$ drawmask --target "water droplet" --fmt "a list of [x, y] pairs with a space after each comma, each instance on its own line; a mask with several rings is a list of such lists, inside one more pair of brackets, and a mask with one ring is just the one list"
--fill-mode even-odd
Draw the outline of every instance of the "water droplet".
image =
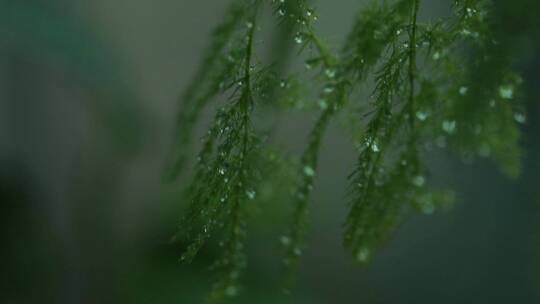
[[334, 87], [332, 86], [326, 86], [323, 90], [323, 91], [325, 94], [329, 94], [333, 92], [334, 91]]
[[364, 142], [365, 142], [366, 147], [370, 148], [374, 153], [380, 152], [380, 149], [378, 145], [376, 140], [370, 137], [366, 138]]
[[428, 115], [428, 113], [427, 112], [419, 111], [416, 113], [416, 117], [421, 121], [425, 121], [427, 119]]
[[253, 28], [253, 23], [248, 21], [246, 24], [246, 27], [249, 29]]
[[291, 242], [290, 238], [286, 236], [281, 236], [280, 239], [280, 243], [285, 246], [288, 246]]
[[294, 248], [293, 252], [295, 256], [300, 256], [302, 254], [302, 250], [300, 248], [296, 247], [297, 248]]
[[357, 261], [361, 262], [365, 262], [369, 259], [370, 255], [370, 253], [369, 249], [365, 248], [361, 248], [357, 251], [356, 256]]
[[334, 78], [336, 74], [336, 71], [333, 69], [327, 69], [326, 68], [325, 73], [328, 78]]
[[320, 99], [318, 103], [321, 110], [326, 110], [328, 107], [328, 102], [327, 104], [326, 100], [322, 99]]
[[252, 200], [255, 198], [256, 194], [257, 193], [253, 190], [247, 190], [246, 193], [247, 197]]
[[456, 128], [456, 121], [452, 121], [444, 120], [442, 123], [442, 129], [446, 132], [450, 134], [454, 133]]
[[468, 92], [468, 87], [464, 86], [463, 86], [459, 88], [459, 94], [463, 96], [465, 96]]
[[515, 113], [514, 116], [515, 121], [521, 124], [522, 124], [526, 122], [526, 116], [524, 114], [520, 113]]
[[441, 57], [441, 55], [439, 51], [436, 51], [433, 55], [433, 57], [432, 55], [433, 60], [439, 60]]
[[225, 175], [226, 170], [223, 168], [219, 168], [218, 171], [220, 175]]
[[499, 94], [501, 98], [509, 100], [513, 98], [514, 94], [514, 90], [512, 86], [510, 85], [506, 85], [499, 87]]
[[286, 12], [284, 11], [286, 10], [280, 9], [279, 8], [278, 13], [280, 16], [285, 16]]
[[314, 169], [310, 166], [305, 166], [304, 169], [304, 174], [307, 176], [311, 177], [315, 176], [316, 173]]
[[468, 7], [466, 9], [467, 14], [467, 18], [468, 16], [469, 18], [474, 16], [476, 13], [477, 12], [476, 9]]
[[298, 34], [297, 32], [294, 39], [297, 44], [302, 44], [303, 42], [303, 37], [302, 33], [298, 32]]
[[415, 176], [412, 181], [414, 185], [418, 187], [422, 187], [425, 183], [425, 178], [423, 176], [419, 175], [420, 176]]

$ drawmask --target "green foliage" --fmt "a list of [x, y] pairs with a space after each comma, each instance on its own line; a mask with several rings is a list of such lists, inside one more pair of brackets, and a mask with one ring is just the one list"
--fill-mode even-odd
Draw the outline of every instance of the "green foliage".
[[[205, 54], [199, 70], [182, 97], [183, 106], [179, 114], [176, 140], [178, 146], [182, 147], [191, 143], [193, 129], [200, 116], [203, 109], [217, 95], [235, 85], [236, 77], [241, 67], [244, 54], [244, 50], [242, 38], [245, 33], [245, 25], [248, 9], [241, 1], [233, 1], [224, 17], [225, 21], [216, 28], [212, 35], [212, 42]], [[186, 160], [187, 149], [175, 149], [174, 152], [178, 154], [173, 156], [172, 165], [164, 177], [167, 179], [173, 179], [177, 177]]]
[[[202, 110], [213, 97], [228, 94], [227, 103], [218, 110], [213, 123], [204, 139], [192, 182], [184, 196], [190, 203], [176, 239], [188, 242], [182, 260], [191, 261], [206, 242], [215, 236], [223, 251], [214, 268], [219, 275], [210, 299], [217, 300], [238, 294], [238, 278], [245, 265], [243, 246], [246, 234], [245, 219], [249, 205], [258, 202], [257, 190], [279, 184], [280, 175], [273, 174], [267, 156], [272, 149], [256, 126], [251, 114], [262, 104], [295, 105], [297, 100], [314, 98], [295, 76], [281, 75], [272, 67], [254, 61], [254, 38], [257, 33], [256, 21], [261, 8], [270, 8], [281, 25], [288, 26], [301, 53], [309, 53], [305, 74], [311, 77], [309, 88], [318, 88], [317, 103], [320, 113], [309, 135], [307, 147], [300, 157], [296, 187], [291, 198], [294, 208], [290, 231], [280, 239], [286, 251], [284, 262], [291, 275], [303, 251], [307, 229], [309, 197], [318, 173], [319, 151], [329, 124], [347, 106], [361, 107], [362, 113], [353, 112], [361, 126], [352, 137], [358, 139], [358, 159], [350, 176], [350, 211], [345, 222], [344, 243], [359, 263], [367, 262], [401, 222], [416, 210], [429, 214], [453, 201], [453, 192], [428, 187], [429, 168], [423, 159], [433, 147], [448, 147], [466, 160], [478, 157], [490, 157], [511, 177], [520, 173], [519, 123], [525, 122], [525, 115], [517, 101], [520, 78], [510, 70], [508, 57], [497, 51], [497, 42], [491, 31], [493, 24], [490, 1], [474, 0], [454, 1], [451, 16], [433, 21], [422, 21], [417, 17], [423, 3], [419, 0], [377, 1], [360, 12], [340, 52], [333, 51], [316, 32], [313, 25], [318, 17], [305, 1], [234, 1], [223, 22], [216, 30], [201, 69], [184, 94], [178, 129], [178, 148], [170, 176], [175, 177], [186, 156], [185, 151]], [[376, 84], [368, 101], [361, 97], [360, 86], [371, 79]]]

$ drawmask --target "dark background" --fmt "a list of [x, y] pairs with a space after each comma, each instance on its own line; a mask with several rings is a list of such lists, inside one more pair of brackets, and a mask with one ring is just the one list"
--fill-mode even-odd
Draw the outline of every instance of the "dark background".
[[[171, 142], [180, 93], [194, 73], [212, 27], [220, 21], [226, 0], [134, 0], [44, 1], [0, 0], [0, 303], [200, 303], [212, 280], [207, 268], [215, 253], [208, 249], [189, 267], [178, 264], [179, 248], [167, 244], [184, 208], [177, 200], [186, 178], [175, 184], [161, 185], [160, 177]], [[501, 47], [513, 55], [515, 68], [524, 76], [528, 121], [523, 127], [524, 171], [518, 180], [509, 180], [489, 161], [466, 165], [444, 152], [434, 153], [430, 162], [433, 182], [455, 188], [459, 196], [455, 208], [428, 216], [418, 216], [405, 223], [367, 268], [354, 265], [341, 245], [341, 225], [346, 213], [346, 177], [354, 164], [355, 154], [350, 141], [338, 124], [333, 125], [325, 140], [321, 158], [321, 174], [313, 196], [311, 234], [299, 276], [299, 285], [291, 297], [280, 294], [278, 238], [289, 218], [260, 214], [247, 245], [249, 265], [245, 280], [247, 290], [233, 303], [540, 303], [540, 142], [539, 99], [540, 4], [537, 0], [495, 1]], [[338, 46], [351, 25], [355, 11], [366, 1], [341, 0], [322, 1], [315, 2], [320, 16], [317, 28], [332, 46]], [[313, 116], [307, 115], [283, 120], [279, 139], [295, 154], [302, 150]], [[424, 1], [423, 19], [447, 13], [450, 1]], [[275, 202], [278, 215], [286, 202]]]

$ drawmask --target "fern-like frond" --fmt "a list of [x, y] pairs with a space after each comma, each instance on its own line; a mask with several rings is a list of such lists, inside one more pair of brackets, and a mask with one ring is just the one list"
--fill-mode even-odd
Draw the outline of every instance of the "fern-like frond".
[[[431, 192], [426, 189], [426, 167], [423, 163], [425, 148], [435, 145], [443, 147], [448, 143], [467, 157], [478, 155], [485, 157], [492, 155], [509, 175], [517, 175], [519, 160], [517, 122], [521, 118], [509, 104], [501, 104], [501, 99], [512, 99], [518, 78], [507, 71], [508, 64], [499, 60], [505, 56], [496, 56], [500, 69], [493, 60], [479, 55], [491, 53], [486, 48], [493, 47], [486, 15], [489, 8], [485, 1], [457, 1], [454, 6], [455, 16], [432, 24], [420, 24], [417, 20], [419, 1], [409, 1], [411, 11], [409, 24], [405, 26], [409, 34], [405, 41], [397, 40], [376, 79], [372, 118], [367, 125], [363, 146], [360, 150], [358, 165], [351, 179], [352, 197], [351, 210], [346, 223], [344, 243], [361, 263], [367, 261], [372, 253], [385, 241], [396, 226], [416, 207], [430, 214], [439, 205], [447, 204], [453, 195], [446, 192]], [[479, 71], [488, 66], [492, 74], [483, 79], [477, 79], [476, 75], [485, 75]], [[421, 71], [417, 70], [417, 59], [421, 65]], [[499, 141], [504, 140], [508, 145], [504, 147]]]
[[[454, 0], [452, 15], [433, 21], [423, 21], [419, 16], [423, 1], [417, 0], [377, 1], [359, 13], [340, 51], [334, 51], [315, 30], [316, 13], [305, 0], [290, 1], [286, 0], [235, 0], [227, 13], [226, 21], [214, 32], [212, 44], [193, 83], [186, 91], [179, 120], [177, 142], [184, 150], [176, 152], [170, 176], [176, 176], [186, 155], [185, 145], [191, 141], [191, 134], [203, 108], [217, 95], [228, 94], [227, 103], [220, 107], [203, 142], [193, 179], [184, 196], [190, 203], [176, 239], [187, 242], [187, 248], [181, 259], [190, 262], [210, 238], [217, 238], [222, 251], [213, 268], [219, 274], [209, 299], [218, 300], [238, 294], [240, 276], [246, 263], [243, 247], [246, 235], [247, 201], [256, 201], [257, 188], [269, 188], [275, 175], [267, 171], [269, 149], [251, 117], [256, 105], [300, 106], [303, 100], [316, 98], [318, 117], [308, 136], [307, 145], [299, 161], [298, 173], [287, 180], [294, 181], [292, 222], [287, 233], [280, 239], [285, 249], [285, 264], [289, 275], [294, 272], [304, 249], [308, 226], [309, 200], [318, 172], [319, 152], [329, 125], [347, 104], [364, 110], [355, 116], [361, 128], [353, 138], [360, 138], [357, 162], [350, 176], [350, 210], [344, 224], [344, 245], [360, 263], [367, 262], [409, 215], [417, 211], [429, 214], [453, 201], [452, 191], [430, 187], [429, 168], [424, 160], [430, 149], [448, 147], [464, 158], [491, 157], [512, 177], [519, 173], [520, 155], [518, 125], [527, 119], [518, 101], [520, 78], [511, 71], [508, 58], [491, 33], [491, 0]], [[302, 56], [309, 53], [306, 63], [311, 79], [279, 75], [283, 71], [254, 62], [254, 39], [259, 7], [270, 7], [279, 24], [293, 32], [293, 40]], [[360, 98], [360, 87], [370, 80], [375, 82], [370, 98]]]
[[231, 3], [225, 14], [223, 22], [214, 29], [210, 45], [207, 48], [195, 77], [185, 90], [181, 98], [182, 105], [178, 115], [174, 145], [164, 176], [165, 180], [174, 180], [178, 175], [184, 166], [188, 156], [193, 132], [202, 112], [209, 102], [218, 95], [232, 86], [243, 58], [243, 51], [241, 39], [245, 33], [246, 21], [249, 15], [249, 10], [243, 1], [236, 0]]

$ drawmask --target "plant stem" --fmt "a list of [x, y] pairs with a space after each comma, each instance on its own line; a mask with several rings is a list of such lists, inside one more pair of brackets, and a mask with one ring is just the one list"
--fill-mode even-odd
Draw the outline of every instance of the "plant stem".
[[243, 161], [247, 152], [248, 133], [249, 117], [249, 113], [252, 101], [251, 84], [251, 64], [253, 49], [253, 40], [254, 34], [256, 27], [256, 10], [253, 19], [249, 21], [250, 27], [248, 33], [248, 38], [246, 49], [246, 55], [244, 71], [245, 83], [245, 87], [243, 95], [241, 99], [243, 112], [243, 122], [244, 132], [242, 153], [241, 157]]
[[410, 26], [410, 38], [409, 45], [410, 49], [409, 56], [409, 83], [410, 89], [408, 107], [409, 105], [409, 122], [412, 129], [414, 126], [415, 94], [416, 55], [416, 43], [417, 21], [417, 17], [420, 4], [420, 0], [413, 0], [412, 14]]

